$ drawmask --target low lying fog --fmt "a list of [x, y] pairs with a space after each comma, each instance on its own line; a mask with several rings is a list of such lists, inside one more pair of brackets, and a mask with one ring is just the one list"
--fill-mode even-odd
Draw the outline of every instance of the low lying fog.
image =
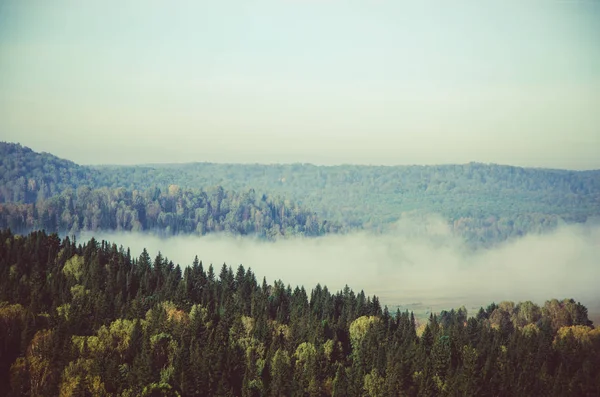
[[[260, 283], [265, 275], [269, 283], [280, 278], [285, 284], [305, 286], [309, 292], [318, 283], [325, 285], [333, 292], [340, 290], [347, 284], [356, 292], [364, 290], [366, 294], [379, 296], [382, 303], [391, 307], [447, 309], [464, 305], [473, 313], [472, 308], [503, 300], [520, 301], [530, 299], [542, 305], [546, 299], [571, 297], [587, 305], [592, 316], [600, 301], [598, 282], [600, 278], [600, 227], [589, 224], [562, 226], [550, 234], [532, 235], [507, 242], [495, 248], [473, 252], [459, 239], [452, 236], [444, 221], [434, 216], [418, 222], [408, 220], [400, 221], [392, 232], [382, 235], [359, 233], [344, 235], [329, 235], [318, 238], [291, 238], [271, 242], [259, 241], [255, 238], [209, 235], [204, 237], [178, 236], [164, 239], [149, 234], [131, 233], [99, 233], [94, 236], [100, 240], [104, 239], [131, 248], [132, 255], [137, 257], [145, 246], [153, 259], [158, 252], [184, 267], [191, 264], [196, 254], [203, 263], [206, 270], [211, 262], [217, 274], [224, 262], [235, 270], [239, 264], [252, 269]], [[79, 237], [88, 240], [90, 234]]]

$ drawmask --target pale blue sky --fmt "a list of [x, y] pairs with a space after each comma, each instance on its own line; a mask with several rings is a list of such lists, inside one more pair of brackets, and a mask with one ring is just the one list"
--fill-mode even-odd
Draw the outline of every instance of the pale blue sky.
[[230, 162], [287, 162], [387, 164], [463, 163], [473, 161], [562, 168], [600, 168], [600, 1], [385, 1], [286, 0], [270, 1], [145, 1], [5, 0], [0, 3], [0, 140], [13, 141], [85, 164], [207, 161]]

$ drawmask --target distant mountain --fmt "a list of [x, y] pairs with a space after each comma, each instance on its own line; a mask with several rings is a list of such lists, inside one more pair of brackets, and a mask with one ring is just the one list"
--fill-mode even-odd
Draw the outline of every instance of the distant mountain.
[[280, 196], [315, 211], [319, 217], [349, 228], [363, 228], [376, 231], [384, 231], [394, 228], [395, 223], [406, 215], [439, 214], [446, 219], [451, 230], [475, 246], [487, 246], [521, 235], [551, 230], [562, 222], [583, 222], [600, 215], [600, 170], [581, 171], [529, 168], [490, 164], [472, 163], [460, 165], [420, 166], [362, 166], [358, 165], [320, 166], [305, 164], [225, 164], [203, 163], [130, 166], [83, 166], [45, 154], [36, 153], [19, 145], [2, 143], [0, 149], [3, 154], [1, 174], [2, 181], [0, 201], [30, 203], [59, 194], [65, 189], [86, 186], [95, 189], [106, 187], [111, 189], [124, 188], [132, 192], [156, 187], [164, 190], [173, 184], [185, 189], [205, 189], [212, 186], [222, 186], [225, 190], [243, 192], [253, 189], [273, 197]]

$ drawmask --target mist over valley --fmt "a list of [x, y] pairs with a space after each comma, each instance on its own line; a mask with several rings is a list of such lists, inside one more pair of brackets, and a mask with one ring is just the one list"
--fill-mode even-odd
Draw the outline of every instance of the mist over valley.
[[457, 397], [600, 397], [600, 0], [571, 1], [341, 1], [66, 1], [4, 0], [0, 2], [0, 397]]
[[279, 279], [293, 288], [298, 285], [303, 286], [309, 291], [318, 284], [328, 287], [331, 292], [342, 290], [346, 284], [355, 290], [364, 290], [367, 295], [376, 295], [393, 311], [396, 307], [417, 311], [421, 319], [429, 309], [439, 312], [464, 305], [473, 315], [482, 306], [507, 300], [516, 302], [530, 300], [540, 304], [549, 299], [570, 297], [588, 306], [591, 318], [600, 320], [600, 293], [597, 286], [600, 275], [600, 227], [596, 224], [564, 225], [551, 232], [513, 239], [493, 248], [474, 251], [462, 240], [452, 235], [441, 217], [431, 215], [422, 223], [410, 218], [397, 222], [394, 232], [382, 234], [356, 232], [343, 235], [329, 235], [313, 238], [292, 237], [273, 241], [266, 241], [251, 237], [221, 235], [160, 237], [147, 233], [84, 233], [78, 238], [86, 240], [92, 237], [129, 247], [135, 257], [146, 247], [152, 259], [159, 253], [181, 267], [190, 266], [196, 254], [207, 268], [211, 263], [217, 273], [224, 263], [235, 270], [240, 264], [253, 270], [259, 280], [265, 277], [269, 283]]

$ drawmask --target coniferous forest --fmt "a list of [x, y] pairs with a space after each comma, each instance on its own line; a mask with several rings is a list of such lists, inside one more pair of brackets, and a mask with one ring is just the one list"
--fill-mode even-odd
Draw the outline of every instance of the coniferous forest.
[[570, 299], [548, 301], [541, 307], [529, 301], [493, 303], [473, 314], [462, 308], [434, 314], [421, 325], [410, 312], [389, 312], [377, 299], [346, 287], [341, 291], [329, 291], [326, 286], [316, 285], [310, 291], [278, 281], [258, 280], [250, 268], [205, 265], [196, 257], [189, 266], [176, 265], [161, 254], [152, 259], [146, 250], [137, 254], [107, 241], [78, 241], [39, 231], [23, 236], [1, 231], [0, 242], [0, 396], [460, 396], [600, 396], [600, 332], [589, 322], [586, 307]]
[[0, 397], [600, 397], [600, 23], [600, 0], [576, 1], [162, 1], [0, 1]]

